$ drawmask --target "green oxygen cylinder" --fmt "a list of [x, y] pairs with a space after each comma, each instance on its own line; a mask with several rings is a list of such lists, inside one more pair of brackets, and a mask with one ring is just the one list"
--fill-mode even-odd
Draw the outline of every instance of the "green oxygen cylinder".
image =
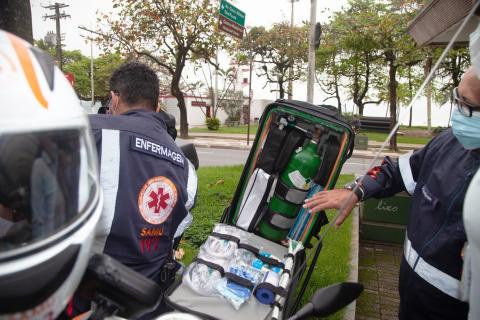
[[265, 238], [277, 242], [285, 239], [291, 227], [294, 223], [297, 215], [310, 188], [312, 180], [321, 164], [321, 159], [317, 152], [317, 142], [312, 139], [307, 146], [298, 148], [295, 153], [291, 156], [288, 164], [280, 176], [275, 192], [270, 201], [268, 211], [259, 224], [259, 234]]

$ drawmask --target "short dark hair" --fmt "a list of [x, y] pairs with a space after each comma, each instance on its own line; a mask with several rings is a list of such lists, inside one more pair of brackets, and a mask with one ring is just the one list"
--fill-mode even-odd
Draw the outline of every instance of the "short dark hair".
[[120, 95], [120, 97], [127, 105], [136, 105], [142, 103], [153, 110], [156, 110], [159, 96], [159, 80], [155, 72], [150, 68], [144, 64], [136, 62], [130, 62], [122, 65], [114, 71], [110, 79], [110, 90]]

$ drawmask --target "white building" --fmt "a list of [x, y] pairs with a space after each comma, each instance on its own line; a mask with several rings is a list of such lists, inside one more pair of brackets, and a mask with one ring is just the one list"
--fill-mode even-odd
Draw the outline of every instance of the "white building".
[[[187, 111], [188, 122], [190, 127], [205, 126], [206, 118], [213, 116], [214, 111], [211, 105], [211, 99], [204, 94], [203, 96], [196, 96], [185, 93], [184, 97]], [[234, 72], [236, 72], [236, 76], [230, 88], [234, 91], [241, 91], [244, 97], [243, 108], [241, 115], [241, 123], [246, 123], [248, 116], [249, 78], [249, 65], [239, 65], [231, 62], [230, 67], [234, 68]], [[252, 91], [252, 100], [250, 112], [250, 122], [258, 121], [267, 105], [274, 100], [264, 99], [254, 99], [254, 95]], [[160, 102], [166, 107], [166, 111], [175, 116], [178, 126], [180, 121], [180, 113], [177, 104], [177, 99], [173, 96], [168, 94], [160, 96]], [[216, 116], [223, 126], [228, 116], [222, 108], [216, 109]]]
[[[210, 99], [211, 98], [186, 95], [184, 95], [187, 112], [188, 123], [190, 127], [194, 127], [205, 126], [206, 118], [211, 116], [213, 112]], [[166, 111], [175, 117], [178, 126], [180, 122], [180, 113], [177, 104], [177, 99], [171, 95], [162, 95], [160, 98], [160, 102], [166, 107]], [[258, 121], [266, 107], [270, 103], [274, 100], [262, 99], [252, 99], [252, 102], [250, 114], [250, 121], [253, 122]], [[218, 108], [216, 116], [223, 125], [228, 116], [223, 109]], [[246, 123], [245, 119], [248, 108], [248, 99], [245, 99], [244, 107], [243, 122], [241, 123]]]

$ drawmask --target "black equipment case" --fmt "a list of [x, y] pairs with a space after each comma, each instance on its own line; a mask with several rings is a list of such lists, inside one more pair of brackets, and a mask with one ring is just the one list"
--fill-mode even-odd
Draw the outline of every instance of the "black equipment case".
[[[322, 226], [328, 222], [324, 213], [311, 215], [300, 207], [304, 199], [320, 189], [333, 189], [344, 163], [352, 154], [354, 146], [354, 132], [346, 120], [338, 114], [334, 107], [323, 105], [319, 106], [304, 102], [281, 99], [267, 106], [259, 122], [258, 130], [231, 204], [225, 211], [220, 222], [247, 232], [250, 236], [244, 241], [232, 236], [214, 232], [211, 236], [220, 238], [224, 241], [232, 241], [254, 252], [264, 263], [275, 264], [258, 254], [260, 250], [267, 251], [280, 259], [288, 256], [288, 250], [284, 239], [288, 237], [300, 241], [304, 247], [309, 248], [312, 236], [317, 236]], [[286, 292], [275, 291], [282, 297], [271, 304], [261, 304], [253, 296], [237, 310], [227, 301], [217, 296], [204, 296], [193, 290], [180, 278], [166, 291], [164, 298], [166, 304], [176, 310], [193, 314], [208, 319], [283, 319], [293, 312], [292, 307], [297, 306], [308, 282], [321, 246], [317, 246], [318, 251], [302, 284], [302, 290], [293, 305], [293, 296], [300, 277], [290, 277]], [[293, 268], [287, 272], [291, 275], [305, 272], [305, 250], [293, 255]], [[222, 269], [220, 273], [226, 277], [226, 271], [211, 263], [198, 258], [197, 263], [205, 263], [212, 271]], [[280, 316], [272, 316], [272, 310], [275, 306], [280, 309]], [[238, 276], [228, 280], [237, 281]], [[306, 172], [310, 172], [310, 176], [306, 176]]]

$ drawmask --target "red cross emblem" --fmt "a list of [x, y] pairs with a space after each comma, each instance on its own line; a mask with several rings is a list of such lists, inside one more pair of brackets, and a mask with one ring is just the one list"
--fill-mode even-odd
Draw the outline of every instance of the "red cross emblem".
[[161, 224], [169, 217], [177, 201], [177, 192], [176, 187], [171, 180], [162, 176], [149, 179], [143, 186], [138, 195], [138, 205], [141, 216], [148, 222], [152, 224]]
[[151, 200], [152, 201], [148, 202], [148, 207], [151, 208], [149, 209], [154, 208], [154, 213], [159, 213], [160, 211], [160, 207], [164, 210], [167, 206], [167, 202], [166, 202], [170, 197], [168, 193], [164, 193], [164, 188], [159, 188], [158, 191], [159, 192], [151, 191], [149, 195]]

